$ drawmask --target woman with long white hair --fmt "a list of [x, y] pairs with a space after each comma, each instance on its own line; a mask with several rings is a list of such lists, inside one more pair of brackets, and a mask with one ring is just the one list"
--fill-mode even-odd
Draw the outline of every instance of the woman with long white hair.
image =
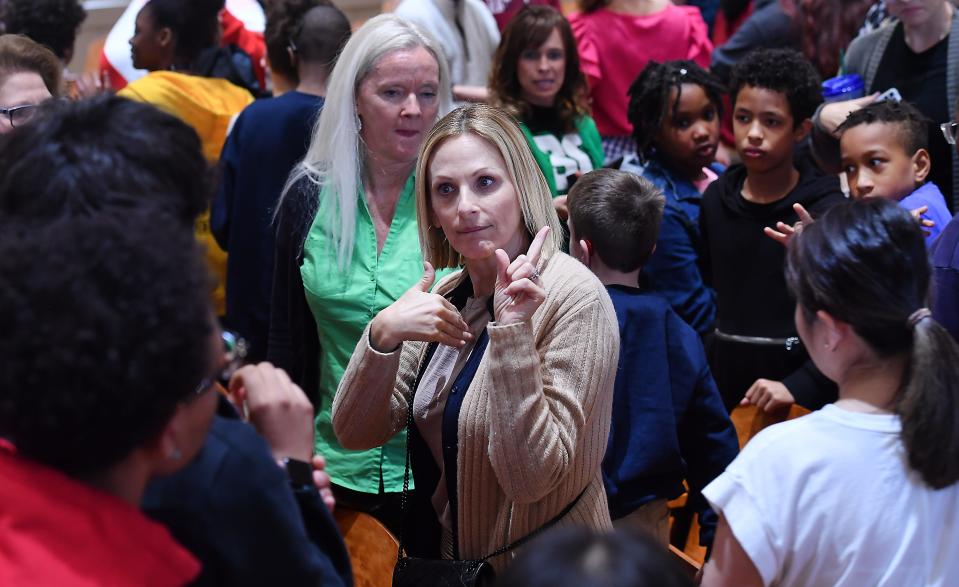
[[364, 451], [346, 451], [337, 440], [331, 425], [331, 405], [339, 380], [368, 321], [405, 292], [422, 275], [422, 264], [415, 208], [413, 171], [420, 145], [439, 115], [450, 109], [448, 69], [437, 41], [414, 25], [394, 15], [384, 14], [367, 21], [350, 39], [332, 71], [324, 108], [305, 158], [290, 177], [277, 213], [277, 252], [267, 358], [287, 371], [312, 399], [316, 410], [316, 451], [325, 456], [338, 504], [374, 514], [392, 530], [398, 530], [406, 445], [405, 433], [381, 447]]

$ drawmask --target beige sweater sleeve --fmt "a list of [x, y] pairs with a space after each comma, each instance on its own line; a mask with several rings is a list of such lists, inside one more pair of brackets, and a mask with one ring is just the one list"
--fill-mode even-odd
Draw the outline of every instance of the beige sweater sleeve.
[[553, 317], [535, 339], [531, 322], [508, 325], [489, 324], [488, 330], [490, 339], [488, 350], [492, 383], [490, 394], [490, 429], [489, 458], [500, 485], [509, 499], [519, 503], [530, 503], [541, 499], [555, 489], [566, 477], [577, 450], [605, 450], [606, 437], [602, 438], [603, 447], [582, 447], [588, 428], [602, 410], [595, 410], [597, 400], [604, 401], [611, 390], [618, 360], [619, 344], [618, 330], [600, 300], [594, 299], [570, 309], [567, 314]]
[[335, 434], [343, 447], [352, 450], [365, 450], [383, 445], [407, 424], [407, 399], [413, 383], [410, 379], [410, 374], [415, 374], [420, 351], [424, 348], [422, 344], [406, 342], [391, 353], [381, 353], [372, 348], [369, 342], [369, 326], [368, 324], [356, 347], [337, 389], [332, 408], [332, 422]]

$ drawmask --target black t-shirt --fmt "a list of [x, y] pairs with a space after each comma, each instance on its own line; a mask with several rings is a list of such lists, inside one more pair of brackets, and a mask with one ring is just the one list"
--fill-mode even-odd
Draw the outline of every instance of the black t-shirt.
[[897, 26], [882, 57], [871, 91], [881, 92], [893, 87], [897, 88], [904, 99], [918, 108], [929, 121], [929, 147], [932, 163], [930, 178], [941, 190], [952, 210], [952, 147], [946, 143], [939, 129], [940, 123], [952, 120], [951, 108], [947, 96], [947, 72], [948, 36], [925, 51], [916, 54], [905, 42], [903, 27], [901, 23]]
[[528, 119], [524, 121], [533, 135], [548, 133], [560, 137], [571, 131], [565, 128], [562, 121], [558, 115], [556, 109], [551, 107], [542, 107], [534, 105], [530, 105], [530, 115]]

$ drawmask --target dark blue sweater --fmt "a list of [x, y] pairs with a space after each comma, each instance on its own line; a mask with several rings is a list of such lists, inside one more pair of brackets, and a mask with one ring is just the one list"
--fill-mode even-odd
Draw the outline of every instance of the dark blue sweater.
[[957, 214], [945, 227], [931, 248], [931, 259], [933, 283], [932, 307], [933, 317], [950, 332], [955, 339], [959, 342], [959, 214]]
[[147, 515], [166, 526], [181, 545], [188, 549], [203, 565], [202, 573], [193, 586], [319, 585], [332, 587], [353, 585], [348, 555], [336, 524], [315, 488], [292, 488], [286, 473], [278, 466], [266, 442], [247, 424], [241, 421], [227, 401], [221, 398], [219, 410], [201, 451], [189, 465], [174, 474], [154, 481], [147, 488], [140, 506]]
[[710, 372], [699, 335], [675, 313], [665, 299], [624, 286], [611, 285], [606, 287], [617, 314], [621, 338], [619, 362], [614, 393], [613, 415], [608, 446], [602, 467], [612, 519], [625, 516], [647, 502], [661, 498], [671, 499], [683, 494], [683, 479], [689, 480], [690, 504], [700, 517], [702, 545], [711, 544], [717, 519], [700, 494], [701, 489], [722, 472], [738, 453], [738, 439]]
[[211, 228], [217, 241], [228, 253], [227, 268], [225, 325], [243, 335], [251, 344], [251, 358], [258, 361], [265, 357], [268, 329], [275, 246], [275, 227], [272, 220], [277, 201], [293, 167], [303, 159], [309, 145], [314, 125], [324, 102], [322, 97], [293, 91], [272, 99], [256, 101], [240, 114], [228, 138], [221, 156], [222, 181], [211, 210]]

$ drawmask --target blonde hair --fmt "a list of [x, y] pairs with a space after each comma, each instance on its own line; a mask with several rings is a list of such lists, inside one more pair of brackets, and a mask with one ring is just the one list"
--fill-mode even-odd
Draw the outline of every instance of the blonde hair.
[[[357, 208], [357, 195], [365, 160], [356, 106], [356, 91], [382, 57], [392, 52], [423, 47], [434, 57], [439, 69], [439, 116], [449, 111], [451, 104], [450, 81], [447, 63], [440, 46], [434, 38], [412, 23], [392, 14], [383, 14], [370, 19], [352, 36], [343, 49], [332, 72], [322, 113], [314, 128], [310, 145], [303, 161], [295, 167], [287, 181], [282, 198], [288, 198], [292, 187], [306, 177], [313, 185], [315, 196], [308, 209], [311, 216], [318, 211], [320, 192], [326, 190], [324, 197], [331, 198], [324, 220], [337, 252], [338, 267], [342, 270], [346, 268], [353, 254]], [[276, 210], [282, 207], [282, 200]]]
[[424, 259], [438, 269], [462, 266], [463, 257], [451, 247], [442, 229], [430, 227], [430, 184], [429, 169], [432, 157], [445, 141], [454, 137], [470, 134], [483, 138], [498, 150], [506, 165], [507, 172], [517, 195], [529, 240], [544, 226], [549, 225], [552, 231], [542, 249], [541, 260], [545, 261], [561, 249], [563, 232], [557, 215], [553, 207], [551, 193], [544, 177], [532, 154], [521, 130], [512, 117], [502, 110], [481, 104], [473, 104], [454, 110], [440, 120], [429, 133], [421, 148], [415, 174], [416, 207], [420, 242]]

